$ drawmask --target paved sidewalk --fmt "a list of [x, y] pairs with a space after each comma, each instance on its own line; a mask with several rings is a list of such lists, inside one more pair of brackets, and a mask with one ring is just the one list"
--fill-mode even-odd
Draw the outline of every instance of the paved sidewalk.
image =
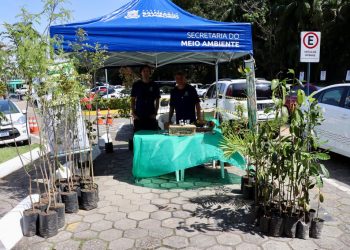
[[[175, 177], [168, 179], [161, 178], [145, 180], [141, 182], [145, 187], [134, 185], [132, 174], [132, 153], [127, 149], [128, 127], [118, 132], [114, 154], [103, 154], [97, 159], [95, 164], [96, 180], [99, 186], [100, 200], [98, 204], [98, 208], [90, 211], [80, 211], [76, 214], [66, 214], [66, 224], [57, 236], [47, 239], [39, 237], [23, 238], [14, 249], [89, 249], [93, 250], [102, 249], [240, 249], [248, 250], [253, 249], [350, 249], [350, 194], [326, 183], [324, 190], [326, 202], [322, 205], [321, 216], [326, 219], [322, 239], [318, 240], [314, 239], [305, 240], [285, 238], [275, 238], [262, 235], [252, 224], [253, 217], [249, 207], [249, 202], [242, 200], [238, 192], [239, 184], [213, 185], [208, 188], [202, 187], [204, 182], [200, 183], [197, 178], [187, 177], [185, 182], [192, 183], [191, 188], [184, 189], [178, 188], [167, 189], [165, 183], [176, 184]], [[212, 171], [213, 175], [220, 176], [220, 171], [207, 168], [195, 171]], [[150, 188], [150, 183], [157, 184], [160, 188]]]

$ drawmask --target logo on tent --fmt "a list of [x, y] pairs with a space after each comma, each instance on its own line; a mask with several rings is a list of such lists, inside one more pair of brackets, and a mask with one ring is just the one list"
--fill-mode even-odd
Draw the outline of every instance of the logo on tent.
[[131, 10], [133, 11], [128, 11], [126, 16], [124, 17], [127, 19], [137, 19], [141, 16], [138, 14], [138, 10]]
[[[167, 12], [156, 10], [142, 10], [142, 17], [145, 18], [159, 18], [174, 19], [178, 19], [180, 18], [178, 13]], [[140, 10], [131, 10], [133, 11], [128, 11], [126, 16], [124, 16], [124, 18], [129, 19], [136, 19], [140, 18], [139, 11]]]

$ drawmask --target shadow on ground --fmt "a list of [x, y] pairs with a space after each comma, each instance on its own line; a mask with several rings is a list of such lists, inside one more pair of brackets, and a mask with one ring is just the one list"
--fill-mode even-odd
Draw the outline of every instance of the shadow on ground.
[[350, 167], [349, 158], [335, 153], [330, 153], [331, 160], [325, 161], [324, 163], [330, 174], [330, 178], [335, 179], [339, 181], [348, 185], [350, 185], [350, 177], [349, 179], [350, 173]]

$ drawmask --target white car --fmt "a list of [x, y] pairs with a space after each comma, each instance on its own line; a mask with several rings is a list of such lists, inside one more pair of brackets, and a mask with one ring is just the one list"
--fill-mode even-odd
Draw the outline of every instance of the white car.
[[26, 115], [22, 113], [15, 103], [9, 100], [0, 100], [0, 111], [3, 115], [2, 117], [0, 113], [0, 145], [12, 143], [17, 142], [22, 142], [28, 144], [30, 141], [30, 136], [27, 132], [27, 120]]
[[[247, 86], [246, 79], [223, 79], [218, 81], [218, 87], [215, 82], [211, 85], [204, 96], [203, 102], [201, 105], [202, 109], [207, 110], [216, 110], [219, 114], [219, 119], [223, 121], [237, 119], [236, 115], [236, 109], [238, 105], [242, 106], [244, 110], [244, 116], [248, 117], [247, 116]], [[272, 99], [271, 82], [266, 80], [256, 79], [257, 103], [257, 120], [260, 121], [273, 119], [276, 115], [272, 112], [268, 113], [267, 114], [264, 112], [265, 108], [272, 107], [274, 104]], [[218, 98], [218, 103], [216, 108], [217, 88], [219, 93]]]
[[326, 143], [321, 145], [322, 148], [327, 149], [331, 151], [345, 156], [350, 157], [350, 83], [346, 83], [344, 84], [337, 84], [325, 87], [313, 93], [313, 97], [317, 99], [323, 113], [324, 120], [321, 125], [315, 128], [315, 132], [321, 141]]

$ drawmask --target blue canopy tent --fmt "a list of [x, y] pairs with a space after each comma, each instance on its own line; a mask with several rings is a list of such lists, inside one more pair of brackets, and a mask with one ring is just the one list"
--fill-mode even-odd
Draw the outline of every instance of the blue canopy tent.
[[115, 66], [149, 64], [159, 67], [171, 63], [201, 62], [216, 65], [221, 62], [226, 62], [247, 55], [253, 55], [251, 24], [247, 23], [232, 23], [212, 21], [195, 16], [181, 9], [169, 0], [134, 0], [110, 14], [92, 20], [62, 25], [50, 26], [50, 36], [58, 35], [63, 37], [63, 47], [66, 52], [72, 51], [69, 44], [76, 41], [76, 31], [81, 27], [88, 35], [88, 43], [92, 45], [98, 43], [106, 47], [110, 56], [106, 62], [105, 66]]

